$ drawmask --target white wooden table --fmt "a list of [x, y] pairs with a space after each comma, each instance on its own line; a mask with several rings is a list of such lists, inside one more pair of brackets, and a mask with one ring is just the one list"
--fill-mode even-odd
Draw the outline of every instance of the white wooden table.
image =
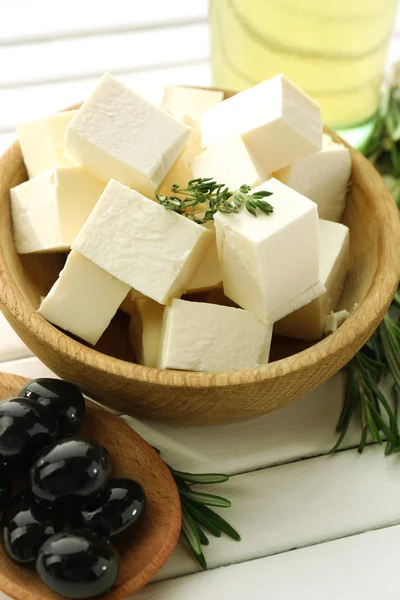
[[[202, 573], [182, 542], [152, 583], [134, 597], [140, 600], [219, 600], [223, 595], [232, 600], [337, 600], [400, 599], [398, 572], [400, 539], [400, 465], [398, 456], [384, 458], [380, 449], [369, 447], [361, 457], [354, 449], [360, 432], [353, 424], [342, 451], [332, 456], [327, 455], [335, 440], [334, 428], [340, 411], [343, 394], [344, 377], [340, 373], [322, 387], [288, 407], [250, 422], [226, 426], [190, 429], [129, 419], [130, 423], [146, 440], [162, 449], [165, 459], [181, 470], [227, 472], [233, 476], [229, 482], [215, 489], [233, 501], [233, 507], [221, 513], [241, 532], [243, 542], [237, 543], [227, 538], [215, 539], [206, 550], [210, 570]], [[55, 111], [84, 98], [102, 73], [108, 70], [155, 101], [159, 96], [162, 85], [173, 83], [206, 85], [210, 83], [205, 0], [114, 0], [107, 2], [76, 0], [60, 3], [53, 0], [0, 0], [0, 154], [14, 138], [14, 123]], [[0, 370], [32, 377], [48, 375], [49, 371], [23, 344], [0, 316]], [[390, 61], [400, 56], [400, 38], [395, 36], [390, 51]]]

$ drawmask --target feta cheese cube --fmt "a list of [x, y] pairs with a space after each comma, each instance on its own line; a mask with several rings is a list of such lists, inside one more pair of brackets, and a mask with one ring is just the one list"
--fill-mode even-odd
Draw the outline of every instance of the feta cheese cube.
[[71, 162], [66, 159], [64, 155], [64, 137], [66, 129], [68, 125], [77, 111], [73, 110], [59, 113], [37, 120], [18, 125], [16, 129], [29, 178], [35, 177], [45, 172], [60, 166], [71, 166]]
[[225, 94], [221, 91], [177, 86], [169, 86], [164, 89], [164, 94], [161, 106], [172, 115], [179, 118], [184, 114], [188, 114], [193, 119], [199, 120], [207, 109], [223, 101]]
[[263, 180], [257, 171], [242, 139], [238, 136], [227, 140], [221, 143], [209, 148], [194, 158], [191, 164], [192, 173], [194, 178], [200, 178], [211, 177], [218, 183], [224, 183], [229, 189], [234, 190], [238, 189], [243, 183], [253, 187], [260, 184]]
[[165, 307], [148, 298], [137, 299], [134, 303], [129, 326], [129, 336], [138, 363], [150, 367], [156, 367], [161, 338], [164, 311]]
[[240, 93], [207, 110], [201, 119], [202, 141], [204, 147], [213, 146], [237, 135], [241, 137], [252, 159], [256, 169], [264, 181], [271, 172], [286, 166], [307, 155], [322, 149], [322, 124], [319, 105], [307, 95], [297, 86], [282, 74], [280, 74]]
[[215, 224], [214, 221], [208, 221], [203, 226], [207, 228], [213, 234], [213, 240], [208, 250], [204, 256], [199, 266], [190, 281], [186, 289], [186, 294], [191, 294], [214, 289], [222, 286], [222, 275], [218, 256], [216, 240]]
[[18, 253], [52, 252], [68, 250], [104, 189], [106, 184], [96, 178], [88, 171], [80, 167], [60, 167], [36, 177], [15, 187], [10, 190], [11, 207], [15, 244]]
[[104, 269], [139, 292], [162, 304], [166, 304], [182, 294], [212, 242], [212, 233], [189, 219], [170, 210], [132, 190], [116, 181], [111, 180], [72, 245], [73, 248]]
[[327, 317], [337, 307], [344, 285], [349, 266], [349, 230], [345, 225], [320, 219], [319, 224], [319, 251], [320, 263], [319, 267], [320, 279], [326, 289], [325, 293], [300, 309], [288, 315], [274, 325], [274, 334], [310, 341], [320, 339], [323, 335]]
[[348, 185], [351, 173], [351, 158], [349, 149], [342, 145], [333, 141], [330, 135], [323, 133], [323, 146], [321, 151], [296, 161], [293, 165], [280, 170], [274, 173], [274, 177], [278, 179], [293, 189], [314, 201], [318, 206], [319, 217], [331, 221], [340, 221], [344, 210]]
[[251, 313], [241, 309], [175, 299], [170, 306], [165, 309], [161, 346], [158, 365], [161, 368], [216, 372], [233, 370], [252, 367], [268, 362], [272, 332], [272, 325], [265, 325]]
[[149, 196], [153, 195], [184, 147], [190, 134], [190, 129], [164, 111], [154, 106], [110, 75], [106, 73], [101, 79], [93, 92], [78, 111], [67, 128], [65, 138], [65, 147], [67, 158], [77, 165], [85, 166], [98, 177], [106, 181], [114, 179]]
[[172, 186], [176, 183], [179, 187], [186, 188], [188, 183], [193, 177], [191, 167], [191, 163], [194, 157], [198, 155], [201, 151], [201, 135], [199, 123], [187, 115], [184, 115], [181, 119], [183, 123], [191, 128], [191, 132], [186, 146], [183, 152], [173, 166], [157, 191], [158, 195], [164, 195], [168, 196], [175, 193], [172, 190]]
[[46, 297], [42, 302], [38, 312], [46, 319], [55, 325], [71, 333], [93, 345], [97, 342], [107, 327], [122, 301], [129, 291], [129, 286], [114, 277], [77, 252], [72, 250], [67, 259], [66, 263], [57, 280]]
[[256, 218], [243, 207], [238, 214], [226, 214], [219, 212], [215, 215], [218, 253], [222, 272], [224, 291], [226, 295], [243, 308], [249, 310], [265, 324], [273, 323], [322, 294], [326, 290], [319, 278], [319, 268], [318, 217], [316, 204], [275, 179], [271, 179], [252, 191], [267, 190], [274, 194], [268, 199], [274, 209], [273, 213], [268, 215], [259, 212]]

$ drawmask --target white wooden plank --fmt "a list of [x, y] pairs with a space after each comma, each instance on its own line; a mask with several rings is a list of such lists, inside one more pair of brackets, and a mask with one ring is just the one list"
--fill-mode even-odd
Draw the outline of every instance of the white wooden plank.
[[[174, 27], [166, 29], [98, 35], [78, 38], [71, 38], [11, 46], [0, 46], [0, 87], [57, 81], [78, 78], [101, 76], [105, 71], [122, 72], [140, 71], [183, 63], [187, 64], [207, 60], [209, 52], [208, 41], [208, 26], [202, 23], [181, 27]], [[27, 68], [27, 55], [29, 59], [29, 68]]]
[[[183, 427], [171, 424], [164, 424], [124, 417], [144, 438], [161, 450], [166, 461], [174, 465], [181, 470], [205, 472], [215, 471], [231, 474], [240, 473], [269, 466], [328, 453], [336, 441], [335, 427], [341, 410], [346, 375], [342, 372], [333, 377], [325, 384], [301, 399], [281, 409], [250, 421], [220, 426], [200, 427]], [[344, 447], [354, 446], [358, 442], [360, 434], [358, 423], [352, 423]]]
[[152, 28], [173, 25], [179, 23], [187, 23], [203, 21], [206, 17], [207, 7], [207, 0], [170, 0], [166, 2], [162, 0], [113, 0], [112, 4], [95, 0], [71, 0], [67, 3], [60, 3], [49, 0], [0, 0], [0, 7], [1, 14], [0, 23], [0, 43], [19, 43], [23, 41], [39, 39], [53, 39], [61, 37], [90, 35], [97, 32], [134, 30], [145, 28]]
[[149, 585], [131, 598], [137, 600], [213, 600], [227, 598], [231, 600], [265, 600], [269, 598], [276, 600], [375, 600], [396, 600], [400, 597], [398, 579], [398, 550], [400, 543], [400, 526], [395, 526], [350, 537], [274, 556], [210, 571], [174, 580]]
[[[17, 335], [11, 327], [3, 315], [0, 312], [0, 371], [1, 369], [1, 361], [9, 361], [27, 357], [32, 355], [32, 353]], [[1, 151], [1, 145], [0, 147], [0, 153]]]
[[[242, 562], [363, 532], [400, 523], [399, 501], [400, 487], [398, 459], [396, 455], [385, 458], [381, 449], [371, 445], [361, 457], [356, 451], [345, 451], [334, 455], [310, 459], [233, 477], [228, 483], [214, 487], [216, 491], [232, 500], [232, 508], [218, 511], [242, 534], [242, 541], [238, 543], [226, 537], [215, 540], [206, 549], [207, 561], [211, 568]], [[199, 566], [181, 542], [167, 563], [156, 576], [156, 580], [170, 579], [200, 570]]]
[[[1, 90], [0, 97], [0, 133], [13, 131], [15, 124], [49, 114], [82, 100], [91, 92], [98, 78], [94, 77], [86, 79], [42, 85], [36, 85], [6, 89]], [[210, 69], [207, 61], [203, 63], [162, 69], [158, 69], [130, 74], [118, 75], [118, 78], [135, 89], [138, 93], [142, 93], [150, 100], [156, 103], [160, 101], [162, 94], [163, 86], [171, 84], [210, 85]]]
[[0, 362], [0, 371], [3, 372], [15, 374], [29, 378], [46, 377], [55, 377], [54, 373], [40, 361], [35, 357], [29, 357], [17, 360], [11, 360], [4, 362]]

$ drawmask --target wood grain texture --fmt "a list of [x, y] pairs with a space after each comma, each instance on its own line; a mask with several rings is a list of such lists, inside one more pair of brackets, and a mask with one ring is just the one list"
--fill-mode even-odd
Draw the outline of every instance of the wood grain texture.
[[[400, 523], [400, 515], [398, 499], [400, 493], [399, 456], [384, 457], [382, 448], [370, 445], [361, 456], [354, 450], [343, 451], [333, 455], [314, 458], [234, 476], [227, 482], [214, 487], [206, 486], [209, 490], [228, 498], [233, 502], [230, 509], [214, 509], [237, 529], [242, 538], [240, 544], [225, 536], [218, 539], [211, 537], [211, 543], [205, 550], [208, 565], [211, 569], [273, 555], [296, 549]], [[180, 542], [169, 560], [157, 574], [155, 580], [159, 581], [178, 577], [199, 571], [199, 566], [184, 544]]]
[[132, 600], [216, 600], [224, 598], [231, 600], [265, 600], [269, 598], [273, 600], [399, 600], [398, 569], [398, 550], [400, 543], [400, 526], [394, 526], [376, 531], [372, 531], [322, 544], [244, 563], [150, 585], [139, 592]]
[[[257, 368], [221, 373], [194, 373], [153, 369], [104, 354], [77, 341], [54, 327], [35, 312], [38, 296], [36, 269], [25, 269], [14, 248], [8, 190], [24, 180], [26, 175], [18, 143], [14, 143], [0, 161], [0, 296], [1, 308], [14, 329], [35, 355], [60, 377], [73, 381], [94, 398], [124, 413], [140, 415], [158, 420], [186, 424], [215, 424], [243, 420], [263, 414], [307, 393], [325, 381], [346, 364], [373, 332], [386, 312], [398, 283], [400, 268], [398, 241], [400, 234], [399, 214], [393, 200], [375, 169], [360, 153], [352, 149], [352, 185], [348, 197], [344, 220], [351, 233], [351, 266], [342, 304], [350, 309], [357, 303], [356, 308], [338, 331], [306, 350]], [[42, 267], [54, 281], [59, 270], [45, 257], [34, 257], [34, 261], [46, 260]], [[294, 351], [293, 341], [287, 340], [284, 355]], [[122, 348], [125, 343], [119, 331]]]
[[[120, 555], [120, 572], [116, 585], [107, 597], [111, 600], [121, 600], [139, 589], [151, 579], [174, 550], [180, 533], [181, 519], [181, 508], [178, 492], [169, 470], [153, 449], [124, 422], [102, 409], [87, 403], [87, 415], [81, 432], [85, 436], [96, 439], [108, 449], [113, 460], [113, 475], [117, 477], [127, 477], [138, 480], [145, 489], [147, 501], [145, 515], [135, 531], [128, 530], [120, 540], [118, 547]], [[16, 600], [50, 600], [60, 598], [43, 585], [34, 572], [20, 567], [9, 560], [0, 548], [0, 589]], [[0, 373], [0, 400], [15, 396], [28, 380], [19, 376]]]

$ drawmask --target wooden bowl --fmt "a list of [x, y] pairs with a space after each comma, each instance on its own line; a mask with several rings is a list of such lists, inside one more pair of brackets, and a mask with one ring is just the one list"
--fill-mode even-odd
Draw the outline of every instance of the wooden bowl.
[[35, 312], [41, 296], [46, 293], [56, 278], [66, 257], [60, 255], [18, 256], [14, 246], [10, 210], [9, 189], [27, 179], [19, 145], [16, 141], [0, 160], [0, 298], [1, 308], [9, 322], [24, 342], [51, 370], [64, 379], [73, 381], [95, 399], [123, 412], [163, 421], [197, 425], [233, 422], [258, 416], [302, 396], [324, 382], [347, 363], [368, 339], [387, 311], [398, 283], [400, 268], [400, 228], [398, 211], [392, 198], [376, 170], [360, 153], [351, 148], [352, 182], [343, 221], [351, 231], [351, 267], [341, 304], [353, 312], [336, 332], [314, 345], [276, 337], [273, 342], [271, 353], [272, 362], [259, 367], [222, 373], [200, 373], [177, 371], [164, 371], [135, 364], [128, 338], [128, 317], [119, 312], [94, 349], [53, 327]]
[[[87, 403], [87, 414], [82, 431], [83, 435], [97, 440], [108, 449], [113, 460], [113, 476], [132, 478], [142, 483], [146, 493], [147, 503], [144, 516], [135, 531], [128, 530], [117, 545], [120, 555], [120, 572], [115, 587], [106, 597], [110, 600], [120, 600], [127, 597], [141, 588], [150, 580], [166, 561], [174, 550], [179, 537], [181, 525], [181, 507], [177, 488], [167, 467], [155, 451], [136, 433], [124, 422], [103, 409], [97, 407], [91, 403]], [[0, 590], [15, 600], [53, 600], [61, 598], [47, 588], [33, 571], [21, 567], [7, 558], [0, 543]], [[28, 381], [24, 378], [14, 375], [0, 373], [0, 400], [17, 396], [19, 391]]]

